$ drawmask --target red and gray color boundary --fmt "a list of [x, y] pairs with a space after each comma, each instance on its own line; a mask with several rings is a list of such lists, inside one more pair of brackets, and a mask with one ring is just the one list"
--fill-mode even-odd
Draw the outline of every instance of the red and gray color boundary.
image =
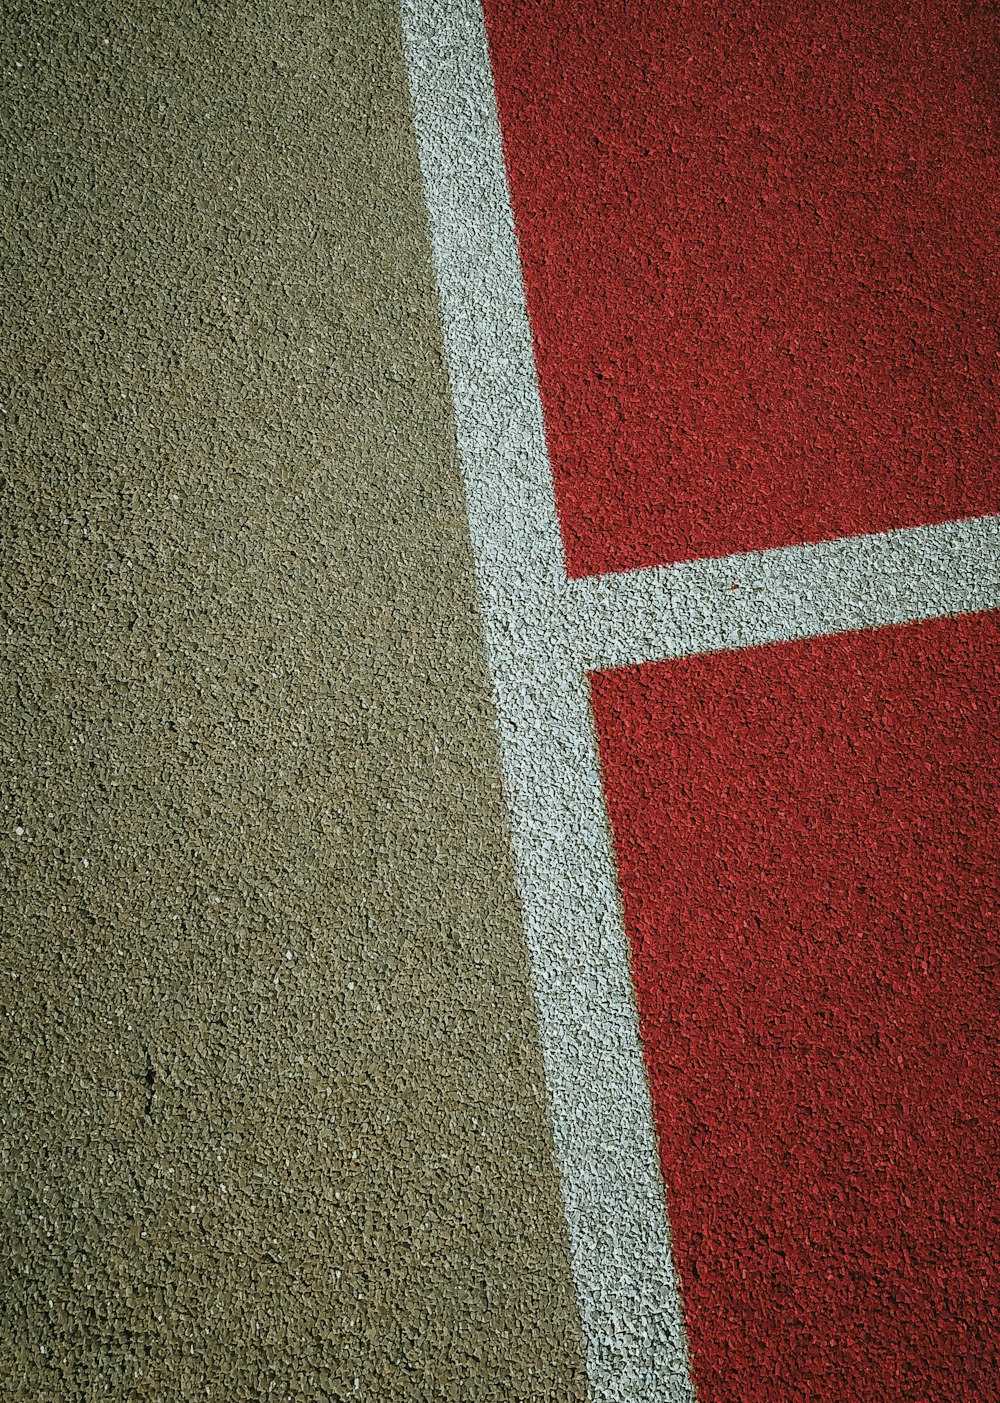
[[[633, 880], [640, 854], [623, 840], [631, 795], [643, 790], [621, 756], [629, 735], [615, 736], [615, 717], [666, 717], [672, 694], [645, 665], [700, 655], [774, 658], [760, 689], [801, 666], [801, 656], [752, 651], [777, 644], [817, 650], [856, 631], [885, 630], [862, 638], [895, 638], [895, 628], [1000, 609], [1000, 518], [991, 515], [592, 576], [569, 578], [548, 449], [486, 32], [478, 0], [403, 0], [403, 31], [432, 237], [487, 651], [493, 680], [525, 935], [529, 946], [591, 1396], [603, 1403], [739, 1397], [740, 1368], [761, 1367], [750, 1351], [738, 1359], [727, 1386], [724, 1363], [700, 1354], [708, 1330], [689, 1296], [690, 1237], [674, 1253], [662, 1177], [678, 1157], [664, 1142], [663, 1062], [672, 1054], [652, 1043], [656, 1014], [637, 983], [641, 890]], [[711, 688], [711, 656], [698, 675], [681, 681], [695, 699]], [[864, 665], [892, 672], [891, 645]], [[645, 836], [669, 842], [669, 813], [656, 833]], [[619, 859], [617, 870], [607, 812], [612, 809]], [[980, 644], [969, 640], [967, 664], [976, 667]], [[835, 1396], [831, 1379], [814, 1396]]]

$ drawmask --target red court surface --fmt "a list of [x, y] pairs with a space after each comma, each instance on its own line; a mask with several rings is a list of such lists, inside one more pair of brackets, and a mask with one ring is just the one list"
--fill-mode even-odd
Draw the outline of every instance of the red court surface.
[[1000, 1399], [1000, 951], [998, 947], [998, 615], [990, 614], [697, 657], [594, 675], [593, 698], [699, 1403], [883, 1402], [934, 1403]]
[[997, 5], [980, 0], [868, 3], [798, 0], [634, 5], [615, 0], [485, 0], [501, 123], [569, 572], [576, 576], [985, 514], [1000, 510], [996, 428], [1000, 264], [994, 239], [1000, 213], [996, 128], [1000, 33]]

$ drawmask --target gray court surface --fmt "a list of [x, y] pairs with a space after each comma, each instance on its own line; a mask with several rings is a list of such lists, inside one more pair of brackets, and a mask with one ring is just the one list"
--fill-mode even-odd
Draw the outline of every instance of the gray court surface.
[[418, 167], [394, 4], [26, 6], [4, 9], [2, 139], [8, 168], [2, 358], [13, 378], [3, 398], [3, 957], [0, 961], [1, 1392], [9, 1400], [575, 1399], [583, 1396], [580, 1342], [506, 822]]

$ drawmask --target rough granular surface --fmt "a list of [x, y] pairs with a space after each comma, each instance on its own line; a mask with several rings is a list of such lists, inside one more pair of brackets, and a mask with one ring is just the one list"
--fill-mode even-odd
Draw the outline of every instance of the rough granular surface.
[[999, 1402], [995, 825], [1000, 549], [996, 461], [996, 2], [633, 4], [609, 0], [320, 0], [314, 5], [40, 3], [3, 12], [3, 147], [7, 160], [4, 442], [3, 957], [0, 961], [0, 1403], [197, 1399], [479, 1403]]
[[997, 440], [998, 281], [995, 236], [1000, 219], [997, 112], [1000, 34], [996, 4], [972, 1], [754, 0], [692, 4], [663, 0], [635, 7], [618, 0], [483, 0], [569, 573], [582, 575], [876, 531], [999, 511]]
[[1000, 1074], [996, 1054], [998, 872], [996, 858], [1000, 614], [989, 613], [702, 656], [594, 675], [593, 692], [635, 980], [699, 1400], [732, 1403], [755, 1399], [996, 1399], [1000, 1368], [1000, 1288], [993, 1262], [1000, 1196], [994, 1167], [1000, 1157]]
[[580, 1344], [505, 817], [395, 6], [335, 0], [325, 5], [8, 6], [2, 20], [9, 189], [4, 362], [17, 371], [5, 404], [4, 956], [0, 975], [4, 1278], [0, 1362], [4, 1398], [62, 1403], [103, 1399], [575, 1399], [583, 1396]]

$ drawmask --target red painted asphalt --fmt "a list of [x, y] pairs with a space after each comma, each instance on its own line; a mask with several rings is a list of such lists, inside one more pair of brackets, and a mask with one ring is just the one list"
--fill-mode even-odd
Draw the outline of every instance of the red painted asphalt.
[[946, 1403], [1000, 1399], [1000, 1280], [996, 1257], [1000, 1216], [1000, 1093], [997, 808], [1000, 616], [992, 614], [694, 658], [595, 675], [593, 693], [646, 1052], [700, 1403], [874, 1400]]
[[623, 0], [486, 0], [485, 8], [556, 488], [570, 572], [581, 575], [1000, 511], [996, 424], [1000, 267], [993, 241], [1000, 213], [996, 129], [1000, 36], [995, 5], [944, 0], [921, 3], [689, 3], [626, 5]]
[[[997, 615], [939, 621], [603, 673], [593, 679], [595, 714], [699, 1403], [1000, 1400], [1000, 1063], [997, 1039]], [[577, 576], [956, 519], [1000, 510], [997, 416], [1000, 203], [996, 135], [1000, 37], [997, 7], [973, 2], [625, 5], [622, 0], [484, 0], [499, 111], [568, 571]]]

